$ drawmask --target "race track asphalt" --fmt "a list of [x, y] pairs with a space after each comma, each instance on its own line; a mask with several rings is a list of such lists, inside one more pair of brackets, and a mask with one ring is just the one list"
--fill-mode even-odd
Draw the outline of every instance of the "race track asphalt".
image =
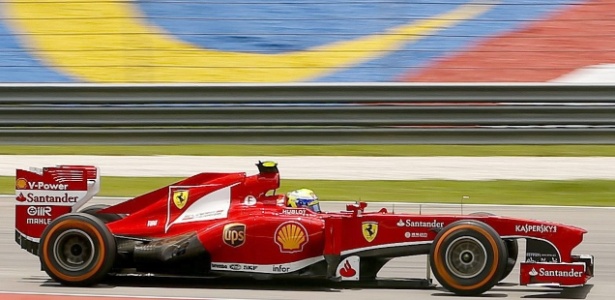
[[[14, 197], [0, 197], [0, 298], [10, 300], [25, 299], [117, 299], [128, 296], [144, 299], [152, 299], [158, 297], [169, 299], [335, 299], [348, 300], [369, 299], [374, 300], [399, 299], [445, 299], [458, 298], [438, 287], [432, 289], [342, 288], [329, 285], [297, 282], [280, 282], [229, 280], [145, 279], [124, 278], [89, 288], [79, 288], [63, 287], [52, 281], [39, 268], [38, 258], [20, 249], [14, 241]], [[463, 213], [484, 211], [502, 215], [558, 221], [579, 226], [588, 230], [584, 241], [574, 252], [580, 254], [594, 254], [596, 259], [595, 277], [583, 288], [567, 290], [538, 287], [517, 286], [519, 273], [516, 269], [503, 283], [481, 297], [464, 297], [464, 299], [477, 299], [492, 298], [515, 299], [537, 298], [546, 299], [583, 299], [604, 300], [613, 298], [615, 277], [615, 209], [605, 208], [507, 206], [463, 205]], [[425, 256], [393, 259], [380, 273], [379, 277], [402, 277], [425, 278]], [[423, 204], [420, 208], [421, 213], [461, 213], [460, 205]], [[419, 212], [419, 204], [394, 204], [395, 212]], [[324, 203], [323, 207], [328, 210], [341, 210], [343, 203]], [[375, 203], [366, 210], [375, 210], [383, 206], [392, 209], [392, 203]], [[118, 199], [95, 198], [91, 203], [112, 203]], [[73, 297], [45, 296], [39, 294], [77, 295]], [[524, 253], [524, 243], [520, 243], [521, 253]], [[23, 296], [33, 292], [37, 296]], [[93, 298], [84, 295], [98, 295]]]

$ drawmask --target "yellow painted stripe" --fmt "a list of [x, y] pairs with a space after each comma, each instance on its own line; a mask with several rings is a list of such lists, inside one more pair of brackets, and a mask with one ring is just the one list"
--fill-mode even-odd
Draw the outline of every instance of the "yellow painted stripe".
[[221, 51], [200, 48], [167, 35], [162, 30], [144, 22], [144, 18], [134, 6], [124, 1], [101, 1], [65, 0], [61, 1], [43, 0], [13, 0], [5, 3], [6, 12], [14, 18], [15, 26], [23, 32], [25, 40], [37, 56], [65, 72], [86, 81], [113, 83], [127, 82], [142, 83], [171, 82], [287, 82], [304, 81], [369, 60], [400, 48], [406, 43], [417, 40], [424, 36], [482, 14], [491, 8], [493, 4], [475, 3], [471, 2], [432, 18], [389, 29], [382, 33], [316, 47], [308, 50], [278, 54], [257, 54]]

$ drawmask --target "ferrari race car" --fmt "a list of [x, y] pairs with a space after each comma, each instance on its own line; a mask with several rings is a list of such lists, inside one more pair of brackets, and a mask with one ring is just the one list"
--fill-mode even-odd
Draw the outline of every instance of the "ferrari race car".
[[294, 278], [313, 278], [337, 282], [354, 280], [358, 284], [378, 281], [378, 271], [392, 258], [414, 255], [428, 255], [428, 269], [443, 287], [458, 295], [476, 295], [487, 291], [510, 274], [515, 266], [519, 251], [517, 239], [527, 239], [525, 260], [520, 263], [520, 284], [571, 287], [583, 286], [593, 275], [593, 255], [573, 255], [572, 250], [580, 244], [586, 231], [573, 226], [543, 221], [496, 216], [484, 213], [464, 215], [390, 213], [386, 208], [371, 212], [365, 210], [367, 203], [361, 202], [348, 204], [343, 212], [317, 212], [304, 208], [292, 208], [285, 205], [285, 195], [275, 193], [280, 185], [279, 171], [275, 162], [258, 162], [258, 174], [248, 176], [245, 172], [227, 173], [202, 173], [112, 206], [97, 205], [83, 207], [100, 189], [100, 175], [97, 167], [65, 165], [27, 170], [16, 169], [16, 241], [22, 248], [39, 257], [42, 269], [53, 279], [65, 285], [82, 286], [97, 284], [109, 275], [130, 274], [217, 277], [246, 276], [259, 279]]

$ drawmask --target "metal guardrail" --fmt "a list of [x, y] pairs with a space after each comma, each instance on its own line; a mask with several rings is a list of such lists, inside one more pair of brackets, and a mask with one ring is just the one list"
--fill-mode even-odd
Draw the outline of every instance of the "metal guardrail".
[[562, 85], [500, 84], [490, 85], [430, 84], [385, 84], [343, 85], [300, 84], [296, 85], [169, 85], [157, 86], [135, 85], [0, 85], [0, 144], [55, 144], [59, 143], [102, 144], [242, 143], [249, 144], [561, 144], [615, 144], [615, 85]]
[[614, 144], [615, 136], [615, 129], [462, 129], [364, 129], [359, 129], [219, 129], [111, 129], [49, 129], [45, 130], [31, 129], [20, 130], [0, 129], [0, 136], [3, 144], [91, 144], [95, 145], [106, 144], [120, 145], [139, 144], [147, 145], [168, 144], [281, 144], [285, 145], [354, 144], [472, 144], [480, 145], [499, 144]]
[[176, 107], [122, 107], [112, 106], [78, 107], [32, 106], [5, 107], [0, 110], [0, 123], [4, 127], [48, 126], [59, 127], [73, 127], [77, 126], [100, 127], [123, 126], [131, 127], [140, 126], [155, 126], [159, 127], [184, 126], [212, 127], [217, 126], [260, 126], [264, 127], [277, 126], [291, 127], [308, 126], [441, 126], [525, 126], [564, 125], [592, 125], [615, 126], [615, 106], [577, 105], [551, 106], [529, 105], [480, 105], [474, 104], [460, 105], [448, 103], [439, 105], [427, 104], [415, 104], [403, 106], [371, 105], [344, 105], [334, 106], [330, 105], [310, 104], [306, 106], [256, 106], [206, 107], [198, 106]]
[[491, 102], [495, 101], [518, 102], [600, 101], [615, 101], [615, 85], [580, 85], [515, 83], [499, 84], [437, 84], [423, 83], [419, 84], [391, 83], [319, 84], [266, 84], [232, 84], [201, 85], [197, 84], [141, 85], [62, 84], [50, 85], [28, 84], [0, 84], [0, 103], [9, 104], [35, 104], [112, 103], [116, 104], [125, 103], [205, 103], [212, 102], [235, 103], [268, 102], [272, 103], [321, 102], [340, 102], [347, 103], [373, 101], [392, 102], [442, 101], [449, 102]]

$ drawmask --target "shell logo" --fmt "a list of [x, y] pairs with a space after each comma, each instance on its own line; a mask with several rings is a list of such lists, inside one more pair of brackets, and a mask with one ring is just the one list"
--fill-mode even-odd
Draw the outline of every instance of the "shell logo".
[[16, 188], [19, 189], [26, 189], [28, 181], [27, 180], [23, 178], [20, 178], [16, 180]]
[[302, 252], [305, 244], [309, 241], [309, 237], [306, 230], [304, 226], [297, 222], [293, 221], [289, 221], [281, 224], [276, 230], [274, 234], [276, 244], [278, 244], [280, 248], [280, 252], [285, 253], [291, 253]]

